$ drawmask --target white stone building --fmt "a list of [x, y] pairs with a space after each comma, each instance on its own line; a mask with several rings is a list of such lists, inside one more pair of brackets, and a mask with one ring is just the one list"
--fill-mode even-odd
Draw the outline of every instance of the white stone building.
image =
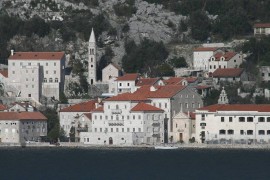
[[270, 143], [270, 105], [266, 104], [262, 105], [248, 104], [217, 104], [198, 109], [195, 113], [196, 113], [196, 140], [200, 143], [206, 142], [225, 143], [246, 143], [251, 142]]
[[121, 69], [112, 63], [111, 63], [105, 67], [102, 71], [102, 82], [108, 83], [110, 79], [114, 78], [118, 78], [121, 74]]
[[209, 60], [213, 55], [219, 51], [219, 49], [215, 47], [200, 47], [195, 49], [194, 48], [193, 55], [193, 67], [195, 70], [199, 70], [208, 71], [209, 65]]
[[84, 131], [88, 131], [88, 127], [92, 126], [91, 125], [89, 119], [87, 120], [88, 115], [84, 113], [90, 113], [92, 110], [97, 108], [98, 106], [98, 101], [96, 100], [89, 100], [91, 101], [84, 102], [69, 106], [59, 110], [60, 129], [61, 128], [64, 130], [66, 137], [70, 137], [70, 131], [72, 127], [73, 127], [80, 132], [84, 129]]
[[117, 94], [115, 95], [128, 92], [133, 93], [135, 90], [136, 92], [136, 84], [139, 78], [139, 74], [135, 73], [128, 73], [124, 75], [119, 77], [115, 80], [116, 82], [116, 90], [115, 94]]
[[127, 145], [150, 144], [159, 144], [164, 142], [164, 129], [163, 125], [164, 117], [163, 110], [159, 108], [153, 106], [149, 104], [150, 100], [142, 96], [129, 93], [123, 93], [108, 99], [104, 100], [104, 105], [92, 111], [92, 128], [91, 132], [82, 132], [80, 135], [81, 142], [85, 144], [113, 145]]
[[269, 35], [270, 33], [270, 23], [258, 23], [254, 24], [254, 35], [256, 36], [265, 35]]
[[44, 96], [48, 98], [54, 97], [55, 99], [59, 99], [59, 94], [64, 88], [65, 75], [64, 77], [65, 69], [65, 56], [64, 52], [13, 52], [13, 50], [8, 60], [8, 80], [9, 84], [13, 86], [20, 91], [19, 96], [26, 98], [32, 98], [39, 102], [41, 96]]
[[213, 72], [217, 69], [234, 68], [239, 68], [243, 61], [243, 55], [239, 54], [238, 53], [229, 51], [230, 52], [219, 52], [210, 57], [209, 62], [209, 71], [207, 72], [211, 73]]
[[47, 136], [47, 119], [44, 115], [39, 112], [0, 112], [0, 143], [23, 143], [27, 141], [40, 141], [42, 137]]

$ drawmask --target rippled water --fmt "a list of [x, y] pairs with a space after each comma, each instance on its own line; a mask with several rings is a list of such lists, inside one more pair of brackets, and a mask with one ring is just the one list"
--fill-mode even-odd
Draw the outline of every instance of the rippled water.
[[270, 179], [270, 150], [241, 150], [193, 149], [161, 150], [139, 149], [98, 149], [76, 148], [63, 148], [0, 148], [0, 179], [94, 179], [257, 179]]

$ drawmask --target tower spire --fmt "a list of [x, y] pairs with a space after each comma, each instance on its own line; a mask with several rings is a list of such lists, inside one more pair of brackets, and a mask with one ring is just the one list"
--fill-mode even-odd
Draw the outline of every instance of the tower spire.
[[94, 32], [93, 28], [92, 28], [89, 40], [89, 43], [96, 43], [95, 35]]
[[93, 27], [91, 33], [89, 40], [88, 53], [88, 81], [90, 85], [95, 84], [97, 80], [96, 75], [96, 41], [94, 32]]

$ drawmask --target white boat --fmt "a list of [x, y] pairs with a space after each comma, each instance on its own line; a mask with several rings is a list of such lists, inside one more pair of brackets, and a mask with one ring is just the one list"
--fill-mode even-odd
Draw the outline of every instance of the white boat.
[[165, 150], [170, 149], [177, 149], [180, 147], [174, 146], [155, 146], [155, 149], [165, 149], [163, 150], [167, 149]]

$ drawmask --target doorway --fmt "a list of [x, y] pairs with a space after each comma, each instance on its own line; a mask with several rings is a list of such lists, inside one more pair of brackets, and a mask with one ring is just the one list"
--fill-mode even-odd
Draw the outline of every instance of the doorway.
[[112, 145], [113, 144], [113, 140], [112, 137], [109, 137], [109, 145]]
[[183, 133], [179, 133], [179, 139], [181, 143], [183, 140]]

